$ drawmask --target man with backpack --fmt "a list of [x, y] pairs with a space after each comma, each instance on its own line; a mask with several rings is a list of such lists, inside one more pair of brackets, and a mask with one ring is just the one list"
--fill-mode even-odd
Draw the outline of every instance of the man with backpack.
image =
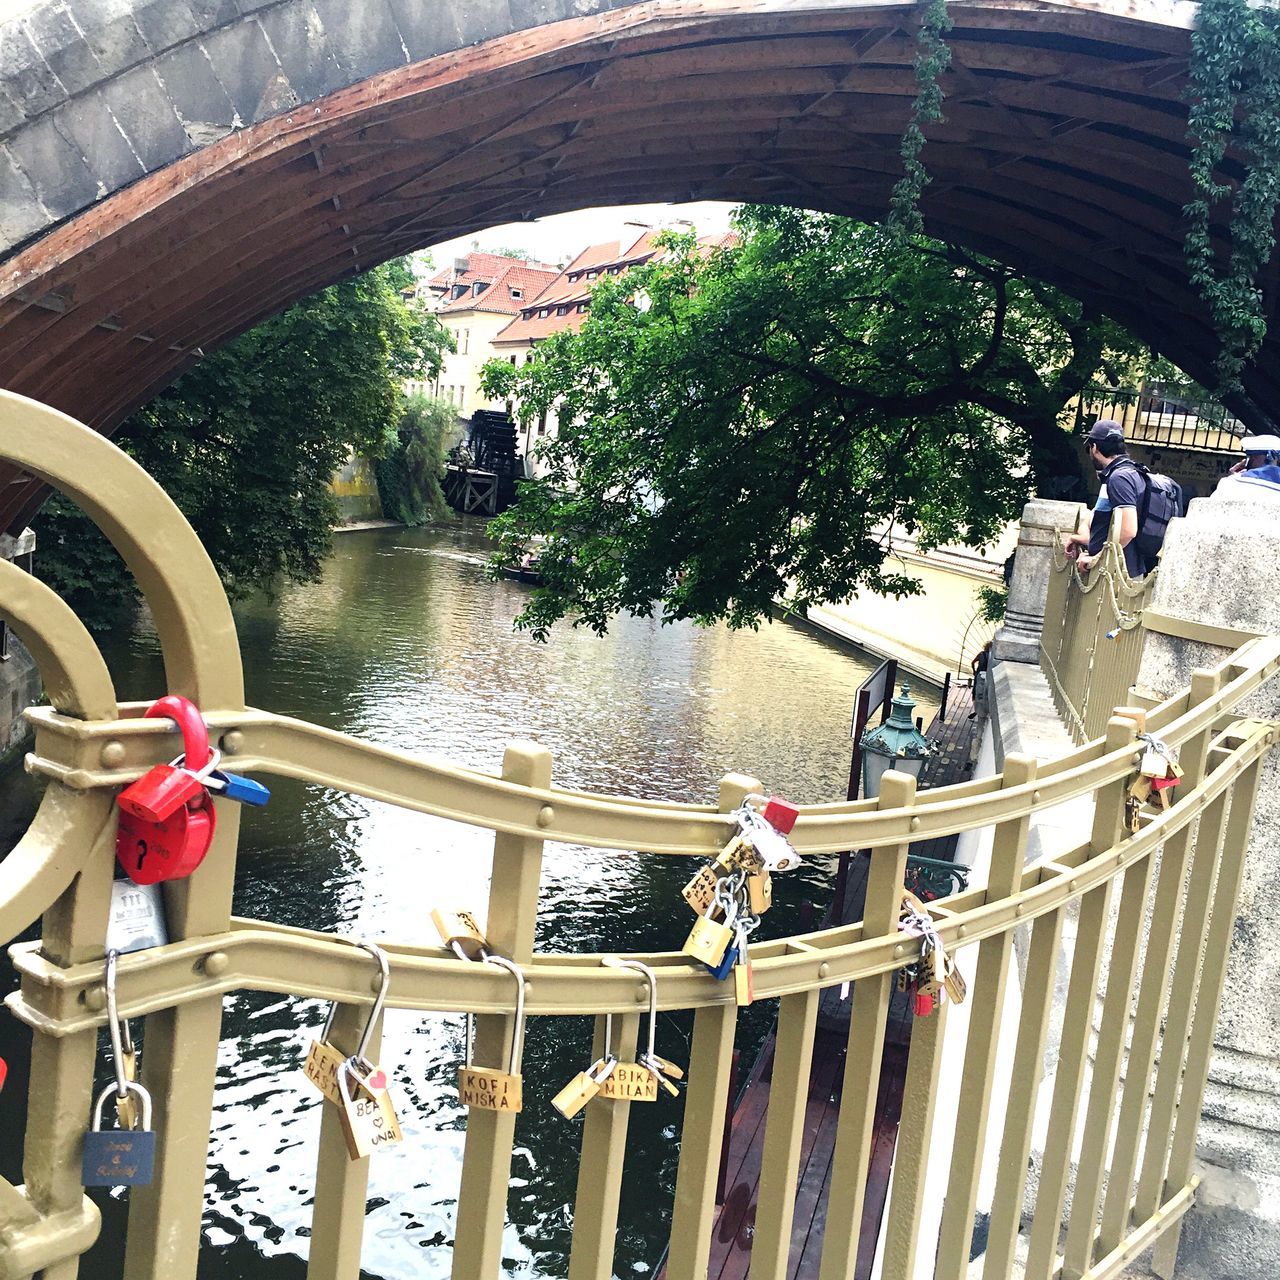
[[1087, 528], [1067, 537], [1067, 548], [1077, 552], [1077, 567], [1082, 573], [1090, 571], [1103, 550], [1115, 511], [1120, 512], [1117, 540], [1124, 553], [1127, 572], [1131, 578], [1140, 578], [1154, 569], [1169, 520], [1183, 514], [1184, 505], [1180, 485], [1165, 476], [1153, 474], [1126, 453], [1122, 425], [1113, 420], [1101, 419], [1094, 423], [1085, 438], [1090, 457], [1100, 474], [1101, 489]]

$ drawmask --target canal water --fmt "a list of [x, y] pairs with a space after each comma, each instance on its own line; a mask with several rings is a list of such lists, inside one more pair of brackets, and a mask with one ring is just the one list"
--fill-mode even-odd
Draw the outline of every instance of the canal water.
[[[843, 797], [849, 761], [851, 704], [871, 662], [786, 622], [741, 632], [622, 618], [605, 638], [561, 625], [545, 646], [511, 630], [529, 588], [483, 577], [488, 544], [477, 524], [431, 530], [386, 529], [342, 535], [321, 582], [236, 607], [250, 703], [382, 743], [497, 772], [508, 739], [531, 736], [552, 750], [556, 784], [610, 793], [697, 802], [715, 801], [718, 777], [731, 770], [755, 774], [770, 790], [802, 803]], [[434, 944], [431, 907], [486, 907], [492, 834], [282, 779], [271, 779], [271, 805], [244, 813], [235, 913], [365, 939]], [[321, 1102], [299, 1067], [327, 1012], [315, 1001], [251, 993], [227, 997], [209, 1162], [201, 1278], [291, 1280], [304, 1274]], [[392, 1078], [406, 1141], [372, 1159], [363, 1263], [368, 1278], [447, 1277], [466, 1120], [453, 1090], [464, 1037], [461, 1016], [388, 1012], [381, 1062]], [[566, 1272], [582, 1120], [564, 1121], [547, 1101], [588, 1060], [590, 1019], [533, 1019], [524, 1055], [525, 1107], [517, 1125], [504, 1264], [511, 1277], [563, 1276]], [[549, 844], [543, 873], [537, 945], [541, 951], [679, 949], [693, 919], [678, 891], [693, 869], [689, 860]], [[615, 1268], [619, 1277], [648, 1275], [661, 1258], [675, 1175], [683, 1098], [632, 1108]], [[149, 699], [165, 691], [156, 637], [145, 619], [104, 647], [121, 699]], [[797, 929], [805, 900], [824, 908], [833, 861], [822, 857], [775, 879], [775, 902], [760, 936], [780, 936]], [[0, 1013], [0, 1051], [14, 1067], [0, 1106], [0, 1173], [18, 1181], [17, 1134], [25, 1088], [25, 1030]], [[124, 1194], [94, 1191], [104, 1209], [104, 1234], [80, 1271], [85, 1280], [112, 1280], [119, 1275]], [[744, 1071], [777, 1011], [771, 1001], [739, 1015]], [[662, 1015], [657, 1048], [664, 1057], [687, 1064], [690, 1017]], [[20, 774], [4, 781], [15, 823], [33, 799]], [[6, 961], [0, 990], [16, 985]]]

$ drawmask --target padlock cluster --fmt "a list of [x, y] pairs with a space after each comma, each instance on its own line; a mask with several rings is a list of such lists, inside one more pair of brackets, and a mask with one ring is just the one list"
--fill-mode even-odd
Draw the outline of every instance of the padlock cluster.
[[[761, 917], [772, 905], [772, 870], [789, 870], [799, 864], [800, 857], [787, 838], [798, 816], [798, 808], [781, 799], [749, 796], [732, 816], [739, 829], [723, 850], [691, 879], [681, 893], [698, 917], [681, 951], [702, 962], [719, 981], [733, 974], [736, 1001], [741, 1007], [752, 1003], [754, 996], [749, 946], [750, 935], [759, 927]], [[763, 801], [762, 811], [755, 808], [752, 801]]]
[[196, 870], [210, 848], [216, 827], [216, 812], [211, 800], [212, 791], [234, 801], [260, 807], [268, 803], [270, 792], [258, 782], [220, 770], [221, 755], [210, 746], [207, 726], [196, 706], [184, 697], [169, 695], [156, 700], [145, 713], [145, 718], [173, 718], [182, 733], [184, 752], [168, 764], [157, 765], [117, 795], [119, 814], [116, 849], [118, 861], [135, 884], [146, 885], [186, 877]]
[[1140, 814], [1143, 807], [1154, 795], [1163, 811], [1170, 807], [1170, 792], [1182, 779], [1183, 773], [1171, 748], [1161, 740], [1146, 732], [1138, 734], [1138, 740], [1145, 746], [1137, 772], [1128, 785], [1126, 799], [1126, 824], [1131, 833], [1136, 834], [1140, 826]]
[[914, 1015], [922, 1017], [930, 1016], [946, 997], [958, 1004], [963, 1002], [967, 994], [967, 986], [953, 957], [946, 952], [932, 919], [924, 905], [915, 895], [904, 890], [898, 925], [899, 930], [922, 941], [919, 957], [898, 973], [898, 990], [912, 994]]

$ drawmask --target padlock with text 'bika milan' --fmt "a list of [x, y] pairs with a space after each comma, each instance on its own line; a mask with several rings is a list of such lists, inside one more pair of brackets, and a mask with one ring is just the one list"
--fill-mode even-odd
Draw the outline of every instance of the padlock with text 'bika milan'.
[[144, 715], [149, 718], [166, 717], [175, 720], [183, 735], [184, 753], [169, 765], [157, 765], [119, 794], [116, 801], [120, 810], [116, 850], [118, 861], [136, 884], [149, 884], [186, 877], [198, 867], [211, 845], [217, 818], [203, 779], [218, 765], [219, 755], [210, 749], [207, 728], [197, 708], [188, 699], [169, 694], [153, 703]]

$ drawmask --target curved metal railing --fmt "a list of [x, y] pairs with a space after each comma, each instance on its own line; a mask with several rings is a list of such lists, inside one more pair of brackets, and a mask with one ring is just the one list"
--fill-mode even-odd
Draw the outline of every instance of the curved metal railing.
[[[1235, 708], [1280, 671], [1280, 640], [1257, 639], [1148, 714], [1148, 726], [1180, 754], [1185, 775], [1175, 805], [1129, 829], [1125, 793], [1141, 754], [1131, 719], [1105, 721], [1105, 734], [1052, 763], [1012, 755], [998, 776], [916, 795], [913, 779], [888, 773], [878, 800], [805, 806], [792, 837], [800, 852], [872, 849], [864, 920], [752, 946], [756, 998], [781, 1002], [774, 1096], [805, 1097], [820, 990], [853, 981], [852, 1015], [823, 1246], [823, 1280], [849, 1275], [861, 1216], [880, 1059], [894, 975], [920, 948], [896, 927], [911, 842], [969, 830], [990, 834], [986, 881], [928, 907], [943, 945], [957, 954], [972, 986], [968, 1037], [946, 1042], [947, 1007], [915, 1025], [906, 1090], [922, 1102], [902, 1119], [887, 1226], [884, 1275], [912, 1276], [917, 1252], [937, 1250], [937, 1276], [966, 1276], [984, 1150], [999, 1163], [984, 1275], [1009, 1276], [1014, 1260], [1065, 916], [1078, 914], [1049, 1127], [1028, 1241], [1028, 1276], [1054, 1270], [1069, 1176], [1076, 1177], [1065, 1247], [1068, 1270], [1100, 1280], [1175, 1224], [1194, 1196], [1191, 1156], [1261, 758], [1275, 742], [1276, 725], [1235, 718]], [[526, 1012], [620, 1017], [623, 1051], [632, 1053], [646, 982], [593, 956], [532, 953], [544, 841], [695, 857], [718, 851], [735, 829], [730, 813], [759, 783], [730, 774], [714, 807], [609, 797], [552, 786], [550, 753], [532, 743], [512, 743], [498, 778], [243, 706], [240, 661], [229, 610], [207, 555], [168, 497], [107, 441], [50, 409], [0, 393], [0, 453], [78, 499], [125, 555], [155, 612], [170, 689], [199, 701], [221, 750], [245, 770], [294, 777], [494, 831], [489, 941], [530, 975]], [[104, 1021], [103, 944], [113, 861], [116, 789], [175, 752], [168, 723], [142, 719], [142, 705], [119, 705], [91, 637], [52, 592], [9, 567], [0, 567], [0, 610], [37, 655], [52, 705], [29, 713], [37, 731], [29, 766], [50, 780], [35, 822], [3, 866], [0, 941], [44, 915], [42, 940], [12, 948], [23, 982], [7, 1004], [35, 1033], [23, 1189], [0, 1183], [0, 1280], [69, 1265], [96, 1233], [96, 1212], [80, 1187], [77, 1148], [88, 1114], [97, 1031]], [[368, 958], [344, 938], [229, 915], [238, 826], [235, 807], [222, 804], [215, 845], [193, 877], [168, 889], [170, 943], [119, 960], [119, 1012], [149, 1018], [144, 1079], [156, 1098], [157, 1180], [130, 1192], [127, 1274], [176, 1280], [195, 1273], [222, 995], [254, 989], [341, 1001], [332, 1042], [349, 1053], [370, 995]], [[659, 975], [660, 1008], [697, 1010], [667, 1270], [673, 1280], [705, 1276], [736, 1009], [732, 991], [680, 953], [636, 955]], [[391, 1008], [477, 1012], [477, 1043], [486, 1061], [502, 1061], [514, 1030], [510, 976], [427, 945], [387, 942]], [[469, 1119], [453, 1262], [455, 1277], [497, 1275], [515, 1117], [473, 1110]], [[570, 1277], [611, 1275], [628, 1102], [591, 1103], [581, 1141], [589, 1189], [576, 1204]], [[330, 1107], [321, 1128], [309, 1277], [355, 1277], [368, 1161], [351, 1161]], [[789, 1105], [769, 1112], [753, 1251], [752, 1274], [785, 1280], [805, 1108]], [[1028, 828], [1038, 812], [1092, 795], [1095, 816], [1075, 847], [1049, 861], [1026, 863]], [[954, 1118], [935, 1114], [936, 1083], [946, 1054], [956, 1055], [965, 1106]], [[1017, 1016], [1007, 1010], [1014, 933], [1031, 929]], [[996, 1099], [997, 1056], [1002, 1034], [1014, 1060], [1006, 1097]], [[928, 1217], [926, 1186], [945, 1189], [940, 1215]], [[1091, 1090], [1082, 1087], [1096, 1019]], [[1098, 1003], [1103, 950], [1109, 975]]]

